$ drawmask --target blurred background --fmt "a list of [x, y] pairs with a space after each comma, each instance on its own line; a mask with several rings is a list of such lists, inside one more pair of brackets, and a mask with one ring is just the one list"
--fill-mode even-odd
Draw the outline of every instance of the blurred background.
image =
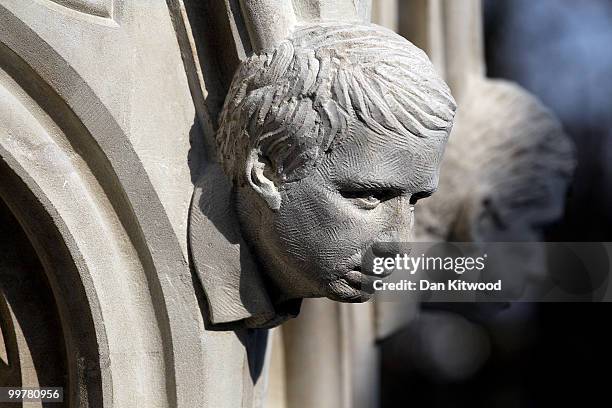
[[609, 241], [612, 227], [612, 112], [612, 2], [605, 0], [585, 0], [578, 2], [559, 0], [486, 0], [484, 4], [486, 57], [488, 77], [509, 79], [518, 83], [541, 99], [560, 119], [565, 129], [575, 143], [578, 157], [578, 164], [568, 199], [564, 218], [550, 234], [553, 240], [578, 241]]
[[[600, 405], [607, 400], [607, 371], [611, 357], [612, 336], [607, 327], [612, 307], [609, 303], [542, 304], [514, 305], [494, 312], [453, 310], [454, 318], [439, 312], [429, 321], [413, 325], [380, 342], [382, 353], [381, 376], [382, 407], [426, 406], [431, 407], [527, 407], [560, 404]], [[563, 217], [545, 229], [546, 241], [611, 241], [612, 229], [612, 46], [612, 3], [608, 0], [584, 0], [577, 2], [562, 0], [484, 0], [484, 44], [488, 78], [510, 79], [532, 93], [556, 114], [575, 145], [577, 165], [569, 190]], [[400, 19], [410, 5], [410, 0], [398, 0], [398, 16], [388, 15], [389, 20]], [[431, 355], [423, 360], [424, 352]]]

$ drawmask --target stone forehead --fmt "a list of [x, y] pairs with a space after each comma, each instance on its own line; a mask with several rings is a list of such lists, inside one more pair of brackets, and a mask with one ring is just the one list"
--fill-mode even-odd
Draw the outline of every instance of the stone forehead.
[[392, 183], [397, 186], [402, 185], [428, 190], [434, 189], [437, 185], [439, 164], [444, 150], [445, 140], [429, 138], [407, 138], [401, 135], [384, 135], [376, 134], [362, 124], [356, 122], [351, 128], [350, 135], [332, 151], [328, 155], [318, 166], [319, 172], [332, 179], [353, 180], [366, 180]]

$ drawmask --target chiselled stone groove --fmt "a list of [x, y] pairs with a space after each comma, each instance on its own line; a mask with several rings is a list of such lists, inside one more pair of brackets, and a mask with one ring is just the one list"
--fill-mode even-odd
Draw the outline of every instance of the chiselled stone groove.
[[114, 0], [45, 0], [54, 3], [75, 11], [99, 17], [112, 19], [113, 17]]

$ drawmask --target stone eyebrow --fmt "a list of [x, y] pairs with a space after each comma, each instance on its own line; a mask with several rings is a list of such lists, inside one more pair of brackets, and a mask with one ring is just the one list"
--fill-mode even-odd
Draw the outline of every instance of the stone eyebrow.
[[435, 193], [437, 189], [437, 185], [436, 187], [433, 187], [421, 190], [411, 195], [410, 202], [411, 204], [415, 204], [418, 200], [429, 197]]
[[336, 182], [336, 184], [339, 188], [349, 190], [358, 190], [381, 189], [392, 190], [400, 192], [404, 192], [407, 190], [407, 186], [402, 184], [374, 179], [369, 180], [365, 179], [361, 180], [357, 180], [341, 179]]

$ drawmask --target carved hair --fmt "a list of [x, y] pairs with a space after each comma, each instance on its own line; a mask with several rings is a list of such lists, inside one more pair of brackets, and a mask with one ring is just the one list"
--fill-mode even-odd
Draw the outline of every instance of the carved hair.
[[445, 138], [452, 125], [456, 105], [447, 86], [435, 71], [427, 56], [418, 48], [391, 31], [375, 25], [367, 25], [330, 23], [305, 26], [297, 30], [291, 38], [282, 42], [276, 49], [253, 56], [244, 61], [234, 76], [225, 104], [216, 138], [220, 159], [227, 173], [236, 182], [244, 170], [243, 165], [250, 150], [256, 148], [271, 161], [279, 180], [293, 181], [303, 177], [330, 151], [347, 136], [347, 127], [350, 119], [358, 119], [373, 131], [382, 134], [393, 132], [410, 137]]

